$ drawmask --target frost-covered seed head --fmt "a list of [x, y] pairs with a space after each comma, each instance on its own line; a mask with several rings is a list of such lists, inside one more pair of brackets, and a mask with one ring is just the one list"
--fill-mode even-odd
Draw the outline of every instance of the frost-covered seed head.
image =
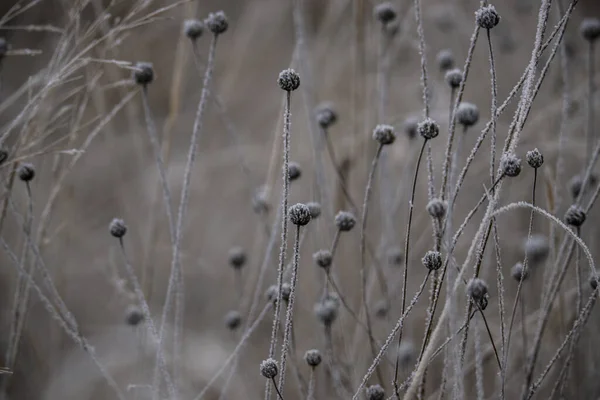
[[[575, 200], [578, 197], [581, 191], [582, 185], [582, 178], [580, 175], [576, 175], [571, 178], [569, 183], [571, 195]], [[595, 187], [597, 183], [598, 179], [595, 175], [591, 174], [589, 178], [586, 186], [586, 190]]]
[[127, 227], [122, 219], [114, 218], [111, 222], [109, 226], [109, 231], [112, 236], [116, 238], [121, 238], [125, 235], [127, 231]]
[[194, 41], [200, 37], [201, 37], [204, 31], [204, 25], [201, 20], [193, 19], [189, 19], [184, 22], [184, 34], [190, 39]]
[[312, 349], [305, 352], [304, 358], [308, 365], [313, 368], [317, 367], [321, 362], [322, 361], [322, 357], [318, 349]]
[[331, 103], [323, 103], [317, 107], [316, 112], [316, 119], [319, 125], [324, 129], [326, 129], [337, 122], [337, 113], [335, 109]]
[[235, 269], [241, 269], [245, 264], [247, 260], [246, 252], [241, 246], [236, 246], [231, 248], [228, 252], [229, 264]]
[[444, 49], [437, 53], [436, 59], [439, 67], [441, 71], [445, 72], [453, 68], [455, 62], [453, 54], [450, 49]]
[[504, 153], [501, 158], [500, 167], [504, 175], [510, 177], [515, 177], [519, 175], [521, 171], [521, 160], [513, 153]]
[[389, 305], [387, 301], [385, 300], [381, 300], [376, 303], [374, 308], [375, 312], [375, 315], [379, 318], [384, 318], [388, 315], [389, 309]]
[[209, 13], [208, 17], [205, 19], [204, 23], [209, 30], [215, 35], [223, 34], [228, 28], [228, 19], [223, 11], [219, 11], [214, 13]]
[[284, 302], [288, 302], [290, 298], [291, 292], [291, 286], [289, 283], [285, 282], [283, 283], [282, 284], [282, 299]]
[[528, 279], [529, 271], [524, 271], [524, 267], [522, 262], [518, 262], [512, 267], [511, 272], [511, 276], [517, 281], [521, 281], [521, 277], [524, 280]]
[[440, 252], [436, 251], [427, 251], [422, 259], [423, 264], [428, 270], [432, 271], [439, 270], [442, 266], [442, 257]]
[[331, 266], [332, 262], [332, 255], [330, 251], [328, 250], [319, 250], [313, 254], [313, 259], [314, 261], [319, 267], [324, 268], [328, 268]]
[[8, 158], [8, 156], [9, 154], [7, 149], [3, 147], [0, 147], [0, 165], [2, 165]]
[[350, 212], [346, 211], [339, 211], [335, 217], [335, 224], [340, 231], [345, 231], [345, 232], [349, 231], [353, 229], [356, 223], [356, 219], [354, 215]]
[[445, 80], [448, 85], [452, 88], [455, 89], [459, 88], [462, 82], [463, 78], [463, 74], [461, 70], [457, 68], [453, 68], [453, 69], [447, 71], [445, 75]]
[[306, 205], [309, 209], [311, 216], [311, 220], [314, 219], [318, 218], [321, 214], [321, 207], [320, 203], [316, 202], [308, 202], [310, 203], [306, 203]]
[[367, 400], [384, 400], [385, 398], [385, 392], [383, 388], [378, 384], [374, 385], [370, 385], [366, 390], [366, 394]]
[[289, 181], [294, 181], [300, 178], [302, 174], [301, 168], [299, 164], [295, 162], [290, 162], [288, 165], [288, 177]]
[[9, 47], [8, 43], [4, 37], [0, 37], [0, 60], [2, 60], [6, 55], [9, 49]]
[[337, 318], [340, 304], [339, 299], [330, 292], [329, 296], [324, 299], [315, 305], [315, 309], [314, 310], [317, 317], [321, 322], [324, 326], [330, 326]]
[[278, 290], [277, 285], [270, 285], [265, 292], [265, 295], [267, 299], [275, 304], [277, 301], [277, 296]]
[[294, 224], [298, 226], [304, 226], [308, 224], [311, 220], [311, 216], [310, 209], [306, 205], [301, 203], [297, 203], [289, 208], [290, 221]]
[[389, 249], [388, 248], [387, 255], [388, 264], [391, 266], [398, 266], [402, 265], [403, 261], [403, 253], [401, 248], [397, 247], [393, 247]]
[[478, 123], [479, 117], [479, 112], [478, 108], [475, 104], [467, 102], [461, 102], [458, 107], [456, 116], [457, 122], [465, 127], [469, 127], [473, 126]]
[[267, 191], [265, 187], [260, 187], [254, 194], [252, 201], [252, 205], [253, 209], [257, 214], [262, 215], [267, 214], [270, 209], [270, 205], [268, 199], [268, 195]]
[[268, 359], [264, 360], [263, 360], [260, 365], [260, 369], [261, 375], [268, 379], [273, 379], [278, 373], [278, 366], [277, 361], [271, 358]]
[[292, 69], [287, 69], [282, 71], [279, 75], [278, 80], [278, 84], [280, 88], [288, 92], [296, 90], [300, 84], [300, 78], [296, 71]]
[[416, 350], [414, 345], [411, 341], [407, 340], [403, 340], [401, 344], [397, 347], [398, 354], [399, 364], [405, 368], [413, 367], [416, 360]]
[[581, 34], [585, 40], [592, 42], [596, 41], [600, 36], [600, 19], [596, 18], [585, 18], [580, 25], [580, 30]]
[[417, 117], [409, 117], [404, 121], [403, 125], [404, 131], [409, 139], [413, 139], [417, 136], [418, 132], [418, 125], [419, 121]]
[[482, 6], [475, 14], [477, 24], [483, 29], [491, 29], [495, 27], [500, 21], [500, 17], [497, 12], [493, 5]]
[[533, 168], [536, 169], [541, 167], [544, 161], [544, 158], [542, 153], [536, 148], [526, 153], [526, 160], [529, 165]]
[[34, 179], [35, 175], [35, 168], [32, 164], [28, 163], [24, 163], [19, 166], [17, 170], [17, 174], [20, 180], [24, 182], [29, 182]]
[[374, 7], [374, 15], [376, 19], [385, 25], [391, 22], [395, 19], [397, 14], [395, 9], [393, 5], [387, 1], [383, 3], [379, 4]]
[[142, 85], [147, 85], [153, 82], [154, 78], [153, 64], [146, 62], [138, 62], [134, 67], [133, 78], [137, 84]]
[[426, 118], [426, 119], [418, 123], [418, 132], [423, 138], [427, 140], [435, 138], [439, 135], [439, 126], [436, 121], [430, 118]]
[[447, 202], [439, 198], [433, 198], [427, 205], [427, 210], [431, 217], [441, 220], [445, 217], [447, 209]]
[[537, 234], [531, 236], [525, 243], [525, 253], [527, 257], [528, 264], [534, 265], [538, 265], [544, 262], [548, 257], [550, 249], [547, 237], [541, 234]]
[[483, 310], [487, 307], [488, 301], [488, 287], [486, 283], [482, 279], [478, 278], [473, 278], [468, 282], [467, 289], [467, 293], [470, 298]]
[[396, 139], [396, 135], [393, 127], [390, 125], [379, 124], [381, 125], [377, 125], [373, 132], [373, 139], [380, 143], [382, 145], [389, 145], [393, 143]]
[[233, 331], [237, 329], [241, 324], [242, 318], [241, 319], [241, 315], [238, 311], [232, 310], [225, 315], [224, 320], [225, 324], [227, 328]]
[[564, 219], [567, 224], [576, 227], [580, 227], [584, 223], [586, 219], [586, 215], [583, 209], [575, 204], [570, 206], [565, 215]]
[[125, 321], [128, 325], [132, 326], [136, 326], [140, 324], [143, 320], [144, 318], [143, 314], [139, 308], [135, 306], [132, 305], [127, 308], [125, 315]]

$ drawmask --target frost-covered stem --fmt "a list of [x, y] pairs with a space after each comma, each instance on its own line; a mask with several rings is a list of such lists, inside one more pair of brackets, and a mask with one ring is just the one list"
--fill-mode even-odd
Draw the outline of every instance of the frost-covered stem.
[[423, 24], [421, 12], [421, 0], [414, 0], [414, 5], [415, 17], [417, 24], [417, 31], [419, 39], [419, 47], [421, 70], [421, 84], [423, 92], [424, 113], [426, 118], [428, 118], [430, 113], [430, 96], [428, 84], [428, 78], [426, 56], [426, 47], [423, 28]]
[[490, 33], [490, 29], [486, 29], [487, 33], [487, 38], [489, 50], [489, 54], [490, 66], [492, 102], [491, 103], [491, 130], [490, 145], [491, 149], [490, 158], [490, 177], [492, 183], [494, 181], [495, 169], [496, 147], [496, 136], [497, 104], [497, 88], [496, 73], [493, 49]]
[[310, 375], [308, 389], [307, 400], [315, 400], [314, 394], [315, 390], [315, 368], [311, 366]]
[[478, 322], [475, 322], [473, 327], [474, 335], [474, 343], [475, 361], [476, 383], [476, 391], [478, 400], [484, 400], [483, 370], [483, 359], [481, 347], [481, 340], [480, 327]]
[[587, 138], [587, 148], [588, 150], [587, 157], [588, 162], [591, 156], [591, 152], [596, 140], [596, 135], [594, 129], [594, 98], [595, 86], [594, 81], [595, 69], [594, 62], [595, 56], [594, 52], [595, 46], [595, 41], [588, 41], [587, 62], [588, 81], [587, 106], [587, 130], [586, 134]]

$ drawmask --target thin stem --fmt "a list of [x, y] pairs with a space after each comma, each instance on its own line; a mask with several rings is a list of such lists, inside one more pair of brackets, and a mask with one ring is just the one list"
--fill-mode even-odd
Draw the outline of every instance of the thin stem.
[[310, 375], [308, 389], [307, 400], [313, 400], [315, 399], [314, 395], [315, 389], [315, 368], [311, 366]]
[[[595, 90], [594, 79], [595, 72], [594, 61], [594, 57], [595, 41], [588, 41], [587, 62], [588, 82], [587, 105], [587, 130], [586, 134], [587, 140], [587, 161], [589, 162], [591, 156], [591, 152], [596, 140], [594, 128], [594, 94]], [[583, 192], [583, 185], [582, 190]]]
[[271, 380], [278, 396], [280, 400], [283, 400], [282, 394], [281, 394], [279, 389], [275, 381], [275, 380], [274, 376]]

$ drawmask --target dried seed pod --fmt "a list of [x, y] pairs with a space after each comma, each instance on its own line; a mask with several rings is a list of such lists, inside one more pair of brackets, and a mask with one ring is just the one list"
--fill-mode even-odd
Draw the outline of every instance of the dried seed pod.
[[330, 251], [328, 250], [319, 250], [313, 254], [313, 259], [314, 261], [319, 267], [324, 268], [328, 268], [331, 266], [332, 262], [332, 255]]
[[233, 331], [237, 329], [241, 324], [242, 319], [241, 315], [238, 311], [232, 310], [225, 315], [224, 320], [225, 324], [227, 328]]
[[214, 13], [209, 13], [208, 17], [205, 19], [204, 23], [209, 30], [215, 35], [218, 35], [223, 33], [227, 30], [229, 25], [228, 20], [226, 16], [223, 11], [219, 11]]
[[149, 84], [153, 82], [154, 78], [154, 72], [152, 64], [147, 62], [139, 62], [134, 66], [133, 77], [134, 81], [138, 84], [144, 86]]
[[575, 204], [570, 206], [565, 215], [564, 219], [567, 224], [575, 227], [579, 227], [585, 222], [586, 218], [586, 214], [584, 210], [578, 205]]
[[229, 263], [234, 269], [241, 269], [245, 264], [247, 260], [246, 252], [243, 248], [239, 246], [235, 246], [228, 251]]
[[184, 33], [190, 40], [194, 41], [201, 37], [204, 31], [204, 25], [201, 20], [193, 19], [189, 19], [184, 22]]
[[457, 68], [453, 68], [455, 69], [448, 70], [445, 75], [445, 80], [448, 85], [452, 88], [455, 89], [459, 88], [462, 82], [463, 78], [463, 74], [461, 70]]
[[136, 306], [131, 305], [127, 308], [125, 316], [125, 321], [128, 325], [132, 326], [136, 326], [140, 324], [144, 319], [144, 317], [142, 311]]
[[24, 182], [29, 182], [34, 179], [35, 175], [35, 168], [32, 164], [28, 163], [24, 163], [20, 165], [19, 166], [17, 170], [17, 174], [20, 180]]
[[289, 181], [294, 181], [300, 178], [302, 174], [302, 172], [301, 168], [299, 164], [295, 162], [289, 162], [288, 167], [288, 177]]
[[321, 205], [317, 202], [310, 202], [305, 205], [309, 208], [309, 209], [311, 216], [311, 220], [314, 219], [318, 218], [321, 214]]
[[441, 71], [445, 72], [453, 68], [455, 62], [453, 54], [450, 49], [444, 49], [437, 53], [436, 59], [439, 67]]
[[262, 361], [260, 365], [260, 369], [261, 375], [268, 379], [273, 379], [278, 373], [278, 366], [277, 361], [271, 358]]
[[337, 113], [335, 109], [331, 103], [321, 103], [317, 108], [315, 113], [316, 115], [316, 119], [319, 125], [324, 129], [328, 129], [329, 127], [337, 122]]
[[127, 231], [127, 227], [122, 219], [114, 218], [111, 222], [109, 226], [109, 231], [112, 236], [116, 238], [121, 238], [125, 235]]
[[504, 175], [510, 177], [515, 177], [519, 175], [521, 171], [521, 160], [513, 153], [504, 153], [501, 158], [500, 165], [501, 170], [502, 170]]
[[436, 121], [430, 118], [426, 118], [425, 120], [421, 121], [418, 125], [418, 132], [424, 139], [429, 140], [434, 138], [439, 135], [439, 126]]
[[483, 29], [491, 29], [495, 27], [500, 21], [500, 17], [497, 12], [493, 5], [482, 6], [475, 14], [477, 24]]
[[379, 4], [374, 7], [374, 14], [375, 18], [383, 24], [386, 25], [395, 20], [397, 14], [395, 9], [393, 5], [387, 1], [383, 3]]
[[531, 236], [525, 243], [524, 249], [529, 264], [534, 265], [538, 265], [544, 262], [547, 258], [549, 254], [550, 249], [547, 237], [541, 234], [537, 234]]
[[314, 310], [317, 317], [323, 325], [327, 326], [331, 326], [337, 318], [339, 310], [340, 304], [340, 300], [333, 293], [329, 293], [329, 295], [321, 301], [315, 305], [315, 309]]
[[593, 42], [600, 37], [600, 19], [596, 18], [585, 18], [580, 25], [580, 32], [583, 38], [589, 42]]
[[443, 219], [445, 217], [447, 209], [447, 202], [439, 198], [433, 198], [427, 205], [427, 210], [430, 216], [439, 220]]
[[385, 300], [379, 300], [375, 305], [374, 309], [375, 311], [375, 315], [379, 318], [384, 318], [388, 315], [389, 309], [390, 308], [388, 302]]
[[535, 149], [527, 152], [526, 155], [526, 160], [529, 165], [533, 168], [536, 169], [541, 167], [544, 161], [544, 158], [542, 153], [536, 148]]
[[402, 265], [403, 261], [403, 253], [401, 248], [397, 247], [394, 247], [387, 250], [387, 256], [388, 264], [391, 266], [398, 266]]
[[469, 297], [472, 301], [478, 305], [481, 310], [485, 310], [487, 306], [488, 302], [488, 287], [486, 283], [482, 279], [478, 278], [472, 278], [469, 282], [467, 286], [467, 293]]
[[511, 271], [511, 275], [517, 282], [521, 281], [521, 279], [525, 280], [528, 278], [529, 272], [524, 270], [524, 266], [522, 262], [518, 262], [512, 267]]
[[317, 367], [321, 362], [322, 361], [322, 357], [318, 349], [312, 349], [305, 352], [304, 358], [308, 365], [313, 368]]
[[350, 212], [346, 211], [339, 211], [335, 218], [335, 224], [340, 231], [345, 231], [345, 232], [349, 231], [353, 229], [356, 223], [356, 219], [354, 215]]
[[297, 203], [289, 208], [289, 212], [290, 220], [294, 225], [301, 226], [305, 226], [310, 222], [311, 218], [311, 214], [309, 209], [306, 205], [301, 203]]
[[467, 128], [473, 126], [478, 123], [479, 117], [479, 112], [478, 108], [475, 104], [467, 102], [461, 102], [458, 107], [456, 117], [457, 122]]
[[374, 385], [370, 385], [366, 390], [366, 394], [367, 400], [384, 400], [385, 398], [385, 392], [383, 388], [378, 384]]
[[278, 84], [281, 89], [290, 92], [295, 90], [299, 87], [300, 83], [300, 78], [298, 74], [292, 69], [287, 69], [282, 71], [279, 75], [278, 80]]
[[423, 264], [428, 270], [432, 271], [439, 270], [442, 266], [443, 263], [441, 253], [437, 251], [427, 251], [422, 259]]
[[382, 145], [389, 145], [393, 143], [396, 139], [396, 135], [394, 129], [391, 125], [379, 124], [381, 125], [377, 125], [373, 132], [373, 139], [380, 143]]
[[418, 132], [418, 127], [419, 119], [416, 117], [409, 117], [404, 121], [403, 125], [404, 131], [409, 139], [413, 139], [417, 136]]

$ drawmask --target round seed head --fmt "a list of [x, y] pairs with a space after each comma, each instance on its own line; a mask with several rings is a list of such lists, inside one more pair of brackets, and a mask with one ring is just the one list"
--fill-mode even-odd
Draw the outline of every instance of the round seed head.
[[305, 226], [310, 222], [311, 218], [311, 214], [309, 209], [306, 205], [301, 203], [297, 203], [289, 208], [290, 221], [294, 224], [298, 226]]
[[147, 85], [153, 82], [154, 78], [153, 64], [146, 62], [138, 62], [134, 67], [133, 78], [136, 83], [140, 85]]
[[330, 293], [327, 297], [318, 303], [316, 305], [314, 310], [317, 317], [325, 326], [329, 326], [337, 319], [339, 308], [339, 299]]
[[527, 257], [529, 264], [534, 265], [538, 265], [544, 262], [547, 258], [550, 250], [548, 240], [546, 236], [540, 234], [536, 234], [531, 236], [525, 243], [525, 253]]
[[528, 278], [529, 272], [524, 270], [524, 266], [522, 262], [518, 262], [512, 267], [511, 271], [511, 275], [517, 282], [521, 281], [521, 279], [525, 280]]
[[564, 219], [567, 224], [576, 227], [580, 227], [584, 223], [586, 219], [586, 215], [583, 209], [575, 204], [570, 206], [565, 215]]
[[593, 42], [600, 37], [600, 19], [596, 18], [585, 18], [581, 23], [580, 28], [580, 32], [584, 39], [588, 41]]
[[143, 320], [144, 318], [143, 314], [139, 308], [135, 306], [132, 305], [127, 308], [125, 315], [125, 321], [128, 325], [132, 326], [136, 326], [140, 324]]
[[288, 177], [289, 181], [294, 181], [300, 178], [302, 173], [301, 168], [299, 164], [295, 162], [290, 162], [288, 165]]
[[387, 256], [388, 264], [391, 266], [398, 266], [402, 265], [403, 261], [403, 254], [402, 250], [398, 247], [394, 247], [387, 250]]
[[307, 363], [310, 367], [316, 367], [321, 363], [322, 359], [322, 357], [318, 349], [312, 349], [305, 352], [304, 358]]
[[268, 201], [268, 195], [266, 187], [260, 187], [254, 194], [252, 201], [252, 205], [253, 209], [257, 214], [262, 215], [267, 214], [270, 208], [270, 205]]
[[440, 252], [436, 251], [427, 251], [422, 260], [423, 265], [429, 270], [432, 271], [439, 270], [442, 266], [442, 257]]
[[398, 354], [399, 364], [405, 368], [412, 367], [416, 360], [416, 350], [414, 344], [409, 340], [403, 340], [401, 344], [397, 347]]
[[505, 176], [511, 177], [515, 177], [519, 175], [521, 171], [521, 160], [513, 153], [504, 153], [502, 157], [501, 156], [500, 166]]
[[24, 163], [19, 166], [17, 170], [17, 174], [20, 180], [24, 182], [29, 182], [34, 179], [35, 175], [35, 168], [32, 164], [28, 163]]
[[404, 131], [408, 137], [409, 139], [413, 139], [417, 136], [418, 130], [418, 125], [419, 121], [417, 117], [410, 117], [405, 120], [403, 125]]
[[[580, 175], [576, 175], [571, 178], [569, 183], [571, 195], [575, 200], [580, 194], [583, 182], [582, 183], [582, 178]], [[586, 190], [592, 187], [596, 186], [598, 180], [596, 176], [592, 174], [589, 178], [586, 186]]]
[[271, 358], [268, 359], [264, 360], [263, 360], [260, 365], [260, 369], [261, 375], [268, 379], [273, 379], [278, 373], [278, 366], [277, 361]]
[[426, 119], [418, 123], [418, 132], [423, 138], [427, 140], [435, 138], [439, 135], [439, 126], [436, 121], [430, 118], [426, 118]]
[[239, 312], [234, 310], [231, 310], [225, 315], [224, 320], [225, 324], [227, 328], [233, 331], [237, 329], [241, 324], [241, 316]]
[[8, 156], [9, 154], [7, 149], [3, 147], [0, 147], [0, 165], [2, 165], [8, 158]]
[[275, 304], [277, 301], [277, 296], [278, 290], [277, 285], [272, 285], [268, 287], [265, 293], [265, 295], [269, 301], [273, 302]]
[[337, 113], [331, 103], [323, 103], [317, 107], [316, 112], [316, 119], [320, 126], [324, 129], [326, 129], [337, 122]]
[[230, 266], [236, 269], [241, 269], [245, 264], [247, 260], [246, 252], [241, 246], [236, 246], [229, 249], [228, 254], [229, 262]]
[[453, 69], [448, 70], [445, 75], [445, 80], [448, 85], [452, 88], [455, 89], [459, 88], [462, 82], [463, 78], [463, 74], [461, 70], [457, 68], [453, 68]]
[[0, 60], [2, 60], [6, 55], [9, 49], [9, 47], [8, 43], [4, 37], [0, 37]]
[[282, 285], [282, 298], [284, 302], [288, 302], [290, 298], [291, 290], [291, 286], [289, 283], [285, 282]]
[[292, 69], [287, 69], [282, 71], [279, 75], [278, 80], [278, 84], [280, 88], [288, 92], [296, 90], [300, 84], [300, 78], [298, 74]]
[[450, 49], [443, 49], [437, 54], [436, 59], [440, 70], [444, 72], [449, 70], [453, 68], [455, 62], [453, 54]]
[[444, 218], [446, 214], [447, 208], [447, 202], [438, 198], [433, 198], [427, 205], [427, 211], [432, 217], [440, 220]]
[[387, 315], [389, 311], [389, 305], [387, 301], [385, 300], [379, 300], [375, 305], [375, 315], [379, 318], [385, 318]]
[[350, 212], [346, 211], [339, 211], [335, 217], [335, 224], [340, 231], [348, 231], [352, 230], [356, 223], [356, 219], [354, 215]]
[[379, 124], [381, 125], [377, 125], [373, 132], [373, 139], [380, 143], [382, 145], [389, 145], [393, 143], [396, 139], [396, 135], [393, 126], [388, 125]]
[[491, 29], [495, 27], [500, 21], [500, 17], [497, 12], [493, 5], [487, 5], [489, 6], [484, 6], [477, 10], [475, 14], [477, 24], [483, 29]]
[[328, 268], [331, 266], [332, 262], [332, 255], [330, 251], [328, 250], [319, 250], [313, 254], [313, 259], [314, 261], [317, 265], [318, 266], [322, 268]]
[[311, 215], [311, 219], [315, 219], [319, 217], [321, 214], [321, 207], [320, 203], [316, 202], [310, 202], [305, 205], [309, 208], [309, 210]]
[[388, 2], [383, 3], [379, 4], [374, 7], [374, 15], [376, 19], [385, 25], [393, 21], [396, 17], [396, 11], [392, 4]]
[[122, 219], [114, 218], [111, 222], [109, 226], [109, 231], [112, 236], [116, 238], [121, 238], [125, 235], [127, 231], [127, 227]]
[[467, 102], [461, 102], [458, 107], [456, 116], [457, 122], [465, 127], [469, 127], [473, 126], [478, 123], [479, 117], [479, 112], [478, 108], [475, 104]]
[[488, 301], [488, 287], [486, 283], [482, 279], [478, 278], [472, 278], [469, 282], [467, 286], [467, 293], [470, 298], [483, 310], [487, 307]]
[[385, 398], [385, 393], [383, 388], [378, 384], [374, 385], [370, 385], [366, 390], [366, 394], [367, 400], [384, 400]]
[[589, 281], [590, 287], [591, 285], [592, 290], [596, 290], [596, 289], [598, 285], [598, 281], [600, 279], [596, 277], [597, 273], [595, 274], [590, 275]]
[[219, 11], [214, 13], [209, 13], [208, 17], [206, 18], [204, 22], [206, 26], [212, 33], [216, 35], [224, 33], [228, 28], [228, 21], [226, 16], [223, 11]]
[[533, 168], [536, 169], [542, 166], [544, 159], [543, 154], [536, 148], [526, 153], [526, 160], [529, 165]]
[[193, 41], [197, 40], [198, 38], [202, 36], [204, 29], [204, 25], [201, 20], [193, 19], [189, 19], [184, 22], [184, 33], [187, 37]]

